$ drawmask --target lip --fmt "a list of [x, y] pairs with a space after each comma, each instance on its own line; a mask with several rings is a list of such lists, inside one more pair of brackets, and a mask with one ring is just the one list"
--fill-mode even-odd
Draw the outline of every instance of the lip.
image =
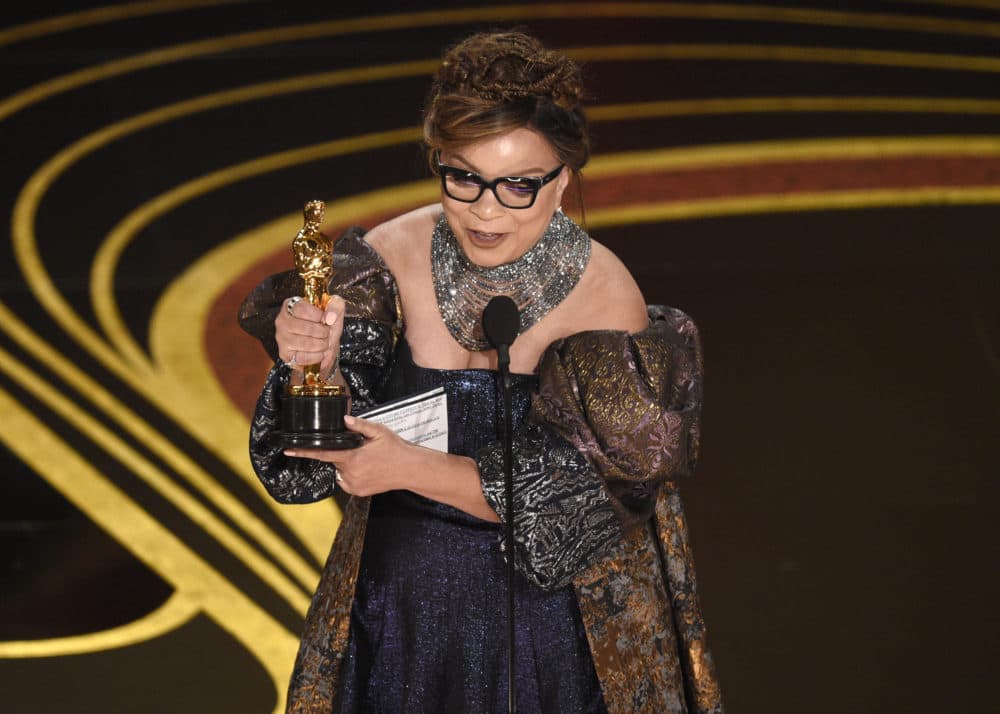
[[490, 246], [495, 245], [501, 241], [506, 234], [502, 232], [493, 232], [479, 231], [471, 229], [467, 229], [467, 234], [473, 243], [482, 246]]

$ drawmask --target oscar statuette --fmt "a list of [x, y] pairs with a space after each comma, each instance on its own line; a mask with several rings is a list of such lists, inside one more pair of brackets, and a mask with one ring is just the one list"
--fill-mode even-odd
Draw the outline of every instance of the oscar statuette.
[[[303, 365], [304, 376], [301, 384], [290, 385], [282, 403], [282, 446], [288, 448], [346, 449], [359, 447], [364, 439], [360, 434], [347, 430], [343, 420], [349, 409], [349, 398], [344, 387], [330, 383], [320, 375], [320, 364]], [[304, 283], [304, 300], [321, 309], [325, 309], [329, 296], [326, 291], [333, 269], [333, 241], [319, 229], [324, 217], [324, 202], [311, 201], [304, 206], [304, 225], [293, 240], [292, 249], [296, 267]]]

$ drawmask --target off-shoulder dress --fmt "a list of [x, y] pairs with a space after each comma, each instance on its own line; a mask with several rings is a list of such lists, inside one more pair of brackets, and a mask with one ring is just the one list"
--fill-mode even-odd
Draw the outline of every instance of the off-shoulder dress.
[[[514, 375], [515, 471], [515, 565], [517, 569], [517, 678], [520, 712], [722, 712], [721, 698], [701, 614], [678, 482], [693, 470], [700, 436], [701, 352], [695, 323], [677, 309], [650, 307], [650, 328], [635, 335], [612, 331], [581, 332], [551, 344], [532, 375]], [[307, 617], [288, 697], [288, 712], [375, 711], [506, 711], [506, 617], [500, 527], [402, 490], [349, 501]], [[351, 388], [355, 413], [392, 398], [442, 385], [448, 395], [449, 451], [476, 458], [487, 500], [505, 521], [501, 448], [496, 439], [498, 376], [490, 370], [438, 370], [416, 365], [410, 353], [394, 278], [357, 228], [338, 238], [331, 291], [349, 303], [341, 349], [341, 369]], [[283, 299], [302, 292], [299, 278], [289, 271], [266, 279], [242, 304], [240, 322], [276, 360], [259, 399], [251, 428], [251, 461], [272, 497], [291, 504], [330, 497], [336, 486], [330, 464], [284, 456], [274, 440], [289, 369], [277, 360], [273, 321]]]

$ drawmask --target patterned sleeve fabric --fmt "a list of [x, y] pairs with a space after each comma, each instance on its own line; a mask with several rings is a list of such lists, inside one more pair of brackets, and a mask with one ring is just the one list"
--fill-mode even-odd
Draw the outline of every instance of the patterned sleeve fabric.
[[[395, 281], [381, 258], [364, 239], [364, 229], [354, 227], [344, 232], [335, 242], [333, 271], [328, 292], [343, 297], [347, 303], [347, 318], [377, 322], [387, 333], [396, 334], [401, 328], [401, 318]], [[240, 307], [238, 319], [243, 330], [261, 341], [270, 358], [278, 360], [278, 352], [275, 340], [274, 321], [284, 300], [295, 295], [302, 295], [304, 288], [302, 280], [294, 270], [288, 270], [268, 277], [252, 290]]]
[[[352, 228], [339, 237], [335, 244], [334, 269], [328, 292], [342, 296], [348, 304], [341, 344], [341, 370], [351, 389], [352, 411], [357, 413], [373, 406], [392, 355], [395, 339], [401, 328], [395, 284], [379, 255], [363, 240], [363, 229]], [[333, 494], [335, 473], [331, 465], [309, 459], [288, 458], [283, 454], [276, 438], [280, 429], [281, 400], [289, 381], [290, 369], [278, 360], [274, 331], [274, 321], [284, 300], [303, 291], [302, 281], [294, 271], [287, 271], [267, 278], [253, 290], [241, 306], [239, 318], [242, 329], [259, 339], [276, 363], [268, 375], [252, 420], [250, 443], [251, 463], [272, 497], [281, 502], [302, 503], [319, 500]]]
[[[515, 564], [530, 581], [546, 589], [563, 585], [622, 541], [625, 532], [651, 519], [662, 484], [690, 474], [694, 467], [698, 450], [701, 401], [701, 350], [696, 326], [683, 312], [670, 308], [650, 307], [651, 327], [635, 335], [612, 331], [583, 332], [555, 343], [544, 353], [539, 366], [540, 385], [526, 423], [515, 431]], [[505, 519], [502, 448], [493, 443], [477, 455], [486, 498], [501, 517]]]
[[[529, 581], [542, 588], [558, 588], [569, 584], [576, 573], [606, 548], [622, 538], [623, 530], [610, 505], [609, 497], [583, 456], [549, 425], [528, 423], [515, 430], [513, 451], [515, 563]], [[504, 481], [502, 444], [495, 442], [482, 450], [477, 456], [485, 496], [503, 522], [507, 521]]]
[[280, 431], [280, 399], [289, 381], [290, 369], [282, 364], [276, 364], [269, 373], [255, 410], [251, 425], [250, 448], [250, 459], [255, 471], [270, 495], [280, 503], [311, 503], [332, 495], [335, 487], [335, 470], [331, 464], [311, 459], [290, 458], [285, 456], [277, 436]]
[[272, 360], [278, 361], [278, 350], [275, 340], [274, 321], [284, 300], [295, 295], [301, 295], [304, 291], [303, 281], [294, 270], [289, 270], [268, 277], [258, 284], [244, 300], [238, 314], [238, 320], [242, 329], [252, 336], [260, 340], [265, 350]]

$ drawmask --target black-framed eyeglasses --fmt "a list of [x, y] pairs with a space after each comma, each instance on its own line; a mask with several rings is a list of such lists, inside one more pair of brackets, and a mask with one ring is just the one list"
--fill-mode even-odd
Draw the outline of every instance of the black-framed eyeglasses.
[[480, 198], [485, 190], [491, 190], [500, 204], [508, 208], [519, 209], [529, 208], [533, 205], [541, 188], [556, 178], [565, 166], [562, 164], [542, 177], [520, 177], [516, 176], [500, 177], [488, 182], [476, 173], [463, 169], [438, 163], [442, 187], [446, 195], [461, 202], [474, 203]]

